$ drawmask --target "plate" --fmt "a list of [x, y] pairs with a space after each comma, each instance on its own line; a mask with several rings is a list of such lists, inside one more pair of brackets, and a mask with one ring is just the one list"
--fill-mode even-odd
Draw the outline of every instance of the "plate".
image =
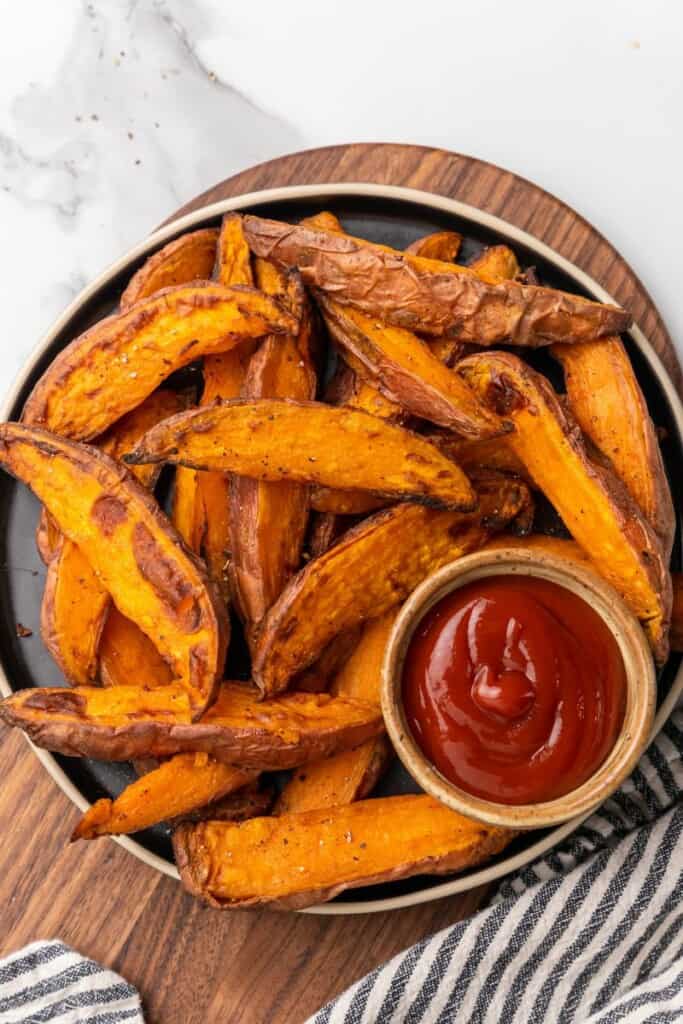
[[[29, 391], [52, 359], [71, 339], [113, 309], [128, 279], [150, 254], [186, 230], [219, 224], [222, 214], [230, 210], [245, 210], [284, 220], [296, 220], [325, 208], [333, 209], [351, 233], [401, 249], [420, 236], [444, 228], [458, 230], [464, 237], [461, 260], [476, 254], [485, 245], [505, 242], [514, 248], [523, 267], [534, 265], [542, 283], [610, 302], [615, 300], [583, 271], [528, 234], [498, 218], [452, 199], [401, 187], [355, 184], [292, 186], [247, 194], [204, 207], [165, 226], [113, 265], [79, 295], [40, 342], [0, 410], [1, 419], [17, 419]], [[0, 535], [3, 547], [0, 583], [0, 689], [4, 695], [29, 686], [64, 682], [40, 640], [39, 621], [45, 571], [35, 548], [34, 535], [39, 505], [27, 490], [4, 474], [0, 479]], [[557, 828], [523, 835], [489, 864], [447, 879], [424, 876], [350, 891], [331, 902], [303, 912], [321, 914], [354, 914], [403, 908], [489, 883], [529, 863], [571, 834], [583, 819], [576, 819]], [[633, 327], [624, 338], [656, 424], [666, 432], [662, 447], [677, 509], [681, 505], [678, 483], [683, 455], [683, 406], [657, 354], [639, 328]], [[68, 758], [34, 748], [36, 755], [69, 798], [83, 811], [97, 798], [116, 795], [136, 776], [128, 765]], [[167, 828], [158, 826], [132, 837], [115, 837], [116, 842], [154, 868], [177, 879]], [[654, 731], [661, 729], [683, 688], [682, 656], [674, 654], [658, 676], [658, 710]], [[382, 795], [416, 791], [416, 785], [397, 762], [377, 791]], [[557, 379], [557, 368], [542, 350], [532, 356], [536, 366]], [[680, 521], [677, 528], [672, 567], [681, 569]], [[17, 622], [33, 630], [32, 637], [18, 638]]]

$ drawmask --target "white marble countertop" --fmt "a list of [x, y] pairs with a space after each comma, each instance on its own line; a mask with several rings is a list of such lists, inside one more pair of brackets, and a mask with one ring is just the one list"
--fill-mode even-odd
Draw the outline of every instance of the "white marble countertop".
[[405, 141], [446, 147], [488, 159], [532, 179], [571, 204], [607, 235], [635, 268], [654, 297], [683, 355], [681, 152], [683, 7], [668, 0], [579, 0], [563, 5], [527, 0], [505, 5], [496, 0], [426, 0], [404, 15], [395, 0], [300, 0], [287, 4], [226, 4], [216, 0], [39, 0], [33, 3], [0, 0], [0, 299], [3, 316], [0, 392], [4, 390], [51, 320], [89, 279], [182, 203], [224, 177], [257, 162], [301, 148], [344, 141]]

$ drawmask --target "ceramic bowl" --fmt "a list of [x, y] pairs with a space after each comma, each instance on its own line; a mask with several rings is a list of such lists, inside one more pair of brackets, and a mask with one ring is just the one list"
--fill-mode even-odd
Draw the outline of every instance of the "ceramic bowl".
[[[387, 644], [382, 671], [382, 708], [388, 732], [398, 755], [406, 768], [423, 789], [454, 810], [488, 824], [522, 830], [556, 825], [589, 811], [606, 799], [629, 775], [647, 744], [652, 729], [656, 700], [656, 678], [651, 654], [641, 626], [612, 587], [597, 576], [590, 568], [555, 555], [528, 551], [511, 543], [510, 547], [480, 551], [448, 564], [427, 578], [412, 594], [400, 611]], [[626, 682], [625, 712], [620, 732], [608, 757], [586, 782], [566, 794], [546, 802], [513, 805], [494, 802], [477, 797], [447, 780], [425, 755], [413, 736], [406, 720], [402, 697], [402, 681], [404, 660], [413, 634], [425, 616], [442, 598], [469, 583], [494, 576], [529, 576], [544, 579], [559, 585], [586, 601], [602, 619], [616, 640], [624, 663]]]

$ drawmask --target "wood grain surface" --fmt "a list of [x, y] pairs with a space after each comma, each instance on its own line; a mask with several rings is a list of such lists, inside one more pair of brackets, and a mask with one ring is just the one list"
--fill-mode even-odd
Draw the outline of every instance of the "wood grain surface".
[[[220, 913], [200, 907], [172, 880], [156, 873], [107, 839], [70, 846], [66, 841], [79, 815], [36, 760], [20, 734], [0, 732], [0, 923], [0, 956], [38, 938], [60, 938], [117, 971], [140, 989], [149, 1024], [297, 1024], [367, 971], [423, 937], [471, 914], [488, 898], [485, 889], [399, 912], [342, 918], [260, 912]], [[671, 341], [657, 311], [638, 278], [611, 245], [577, 214], [538, 187], [487, 163], [439, 150], [397, 145], [355, 145], [319, 149], [278, 159], [241, 173], [197, 198], [179, 213], [225, 197], [278, 185], [324, 182], [363, 181], [403, 185], [452, 196], [500, 216], [539, 237], [590, 273], [629, 309], [649, 337], [680, 388], [681, 377]]]

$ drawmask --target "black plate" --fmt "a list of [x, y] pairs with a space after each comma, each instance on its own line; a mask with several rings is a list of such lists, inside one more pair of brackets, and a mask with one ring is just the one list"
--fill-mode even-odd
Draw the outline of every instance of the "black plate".
[[[37, 554], [34, 535], [40, 506], [29, 491], [4, 473], [0, 477], [0, 533], [2, 548], [0, 587], [0, 662], [13, 691], [32, 686], [64, 684], [63, 679], [40, 639], [40, 609], [46, 571]], [[351, 233], [401, 249], [424, 234], [443, 229], [455, 229], [465, 237], [459, 260], [464, 263], [487, 245], [508, 242], [515, 251], [523, 268], [534, 266], [542, 284], [589, 295], [572, 277], [501, 231], [496, 233], [464, 218], [412, 202], [375, 197], [327, 196], [322, 200], [286, 200], [250, 205], [250, 211], [283, 220], [298, 220], [325, 208], [333, 210]], [[656, 425], [664, 430], [662, 448], [676, 508], [680, 508], [682, 445], [668, 400], [650, 365], [628, 335], [624, 339]], [[98, 290], [81, 308], [43, 354], [10, 410], [9, 418], [17, 419], [32, 386], [60, 349], [85, 328], [113, 310], [126, 283], [145, 258], [141, 258]], [[91, 802], [103, 796], [115, 796], [136, 777], [130, 765], [54, 756], [56, 761], [77, 789]], [[421, 877], [354, 890], [338, 897], [338, 901], [367, 902], [414, 893], [442, 883], [445, 878]], [[379, 786], [376, 796], [420, 791], [397, 759]], [[168, 829], [160, 825], [134, 836], [145, 849], [172, 863]], [[681, 658], [673, 654], [658, 676], [659, 704], [667, 696], [676, 676]], [[561, 373], [545, 351], [530, 354], [530, 361], [560, 385]], [[496, 859], [503, 860], [537, 842], [543, 833], [527, 833]], [[678, 521], [672, 568], [681, 569], [680, 525]], [[32, 637], [20, 638], [17, 634], [18, 622], [34, 631]], [[194, 226], [199, 227], [220, 223], [216, 216]]]

